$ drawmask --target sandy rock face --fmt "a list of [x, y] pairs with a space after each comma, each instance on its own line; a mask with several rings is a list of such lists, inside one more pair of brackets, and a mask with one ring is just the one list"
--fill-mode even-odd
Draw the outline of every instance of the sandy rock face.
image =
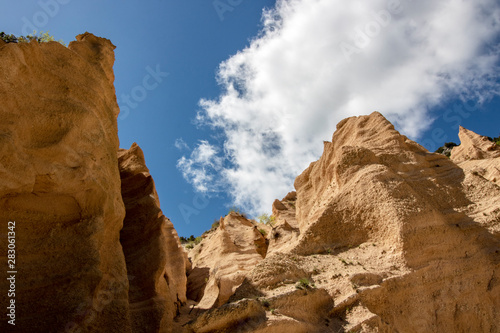
[[[18, 271], [16, 282], [17, 323], [26, 332], [61, 332], [78, 328], [83, 331], [129, 332], [128, 287], [125, 262], [119, 239], [125, 211], [122, 199], [117, 157], [118, 143], [116, 118], [119, 112], [113, 85], [114, 47], [109, 40], [83, 33], [67, 48], [56, 42], [44, 43], [0, 44], [0, 168], [0, 224], [6, 227], [8, 221], [16, 221], [16, 267]], [[6, 320], [0, 322], [0, 332], [8, 331]], [[6, 279], [2, 279], [0, 286], [2, 290], [9, 290]], [[3, 267], [7, 267], [7, 257], [2, 255], [0, 262]], [[5, 306], [7, 293], [1, 293], [0, 302]], [[7, 254], [6, 243], [2, 242], [2, 252]]]
[[459, 136], [462, 141], [461, 145], [453, 148], [451, 159], [457, 163], [460, 168], [462, 168], [466, 176], [463, 183], [465, 192], [471, 203], [465, 208], [461, 210], [465, 212], [475, 221], [479, 223], [487, 229], [493, 234], [500, 238], [500, 208], [498, 204], [500, 200], [500, 147], [484, 137], [462, 127], [461, 126]]
[[477, 134], [460, 126], [459, 133], [460, 145], [453, 148], [451, 152], [451, 159], [456, 163], [458, 163], [470, 160], [478, 160], [496, 158], [500, 157], [500, 147], [493, 142], [488, 140], [488, 138]]
[[129, 150], [122, 149], [118, 152], [120, 173], [122, 182], [122, 193], [126, 211], [123, 228], [120, 233], [120, 239], [125, 257], [130, 284], [129, 298], [130, 302], [130, 314], [133, 332], [171, 332], [171, 323], [182, 305], [186, 303], [186, 270], [187, 254], [182, 247], [178, 236], [170, 220], [163, 215], [155, 188], [154, 182], [145, 163], [144, 155], [140, 147], [134, 143]]
[[[476, 178], [442, 155], [430, 153], [420, 146], [398, 133], [382, 115], [374, 113], [369, 116], [353, 117], [340, 122], [331, 142], [325, 143], [325, 150], [319, 161], [315, 162], [296, 179], [297, 199], [297, 219], [301, 233], [298, 243], [293, 251], [299, 254], [317, 253], [331, 250], [339, 256], [348, 250], [363, 245], [363, 252], [371, 247], [366, 244], [373, 244], [373, 249], [382, 246], [379, 267], [372, 272], [365, 266], [368, 275], [354, 275], [349, 278], [356, 287], [356, 298], [359, 309], [376, 316], [368, 317], [375, 327], [403, 332], [474, 331], [498, 332], [500, 300], [500, 241], [494, 227], [499, 219], [479, 220], [478, 215], [487, 211], [471, 201], [487, 180]], [[483, 199], [489, 201], [489, 210], [499, 210], [498, 192], [493, 184]], [[384, 265], [384, 253], [387, 263], [394, 263], [388, 271], [380, 271]], [[348, 267], [357, 264], [341, 259]]]
[[[213, 332], [447, 332], [498, 332], [500, 301], [500, 187], [477, 172], [462, 167], [462, 162], [458, 165], [443, 155], [430, 153], [421, 146], [399, 134], [381, 114], [375, 112], [369, 116], [353, 117], [340, 122], [331, 142], [325, 142], [325, 153], [295, 180], [296, 191], [273, 203], [272, 231], [267, 233], [269, 244], [267, 256], [230, 286], [235, 286], [243, 280], [223, 308], [210, 310], [185, 326], [195, 332], [203, 332], [205, 327], [217, 327]], [[219, 283], [241, 269], [228, 264], [219, 270], [212, 264], [196, 265], [205, 268], [207, 286], [203, 290], [214, 300], [219, 294]], [[205, 253], [215, 253], [223, 247], [224, 259], [242, 251], [232, 246], [221, 247], [222, 233], [216, 238], [213, 231], [202, 241]], [[248, 311], [239, 304], [249, 304], [249, 299], [258, 299], [265, 310], [265, 317], [255, 320], [257, 311]], [[474, 162], [488, 161], [494, 167], [499, 167], [494, 157]], [[239, 323], [236, 329], [231, 318], [237, 314]], [[245, 309], [230, 313], [232, 307]], [[233, 225], [242, 233], [243, 225]], [[220, 303], [210, 301], [216, 308]], [[210, 276], [215, 270], [217, 279]]]
[[[218, 308], [212, 309], [199, 316], [193, 321], [186, 325], [184, 332], [190, 333], [241, 332], [248, 332], [252, 331], [262, 323], [265, 319], [265, 311], [260, 303], [256, 300], [245, 299], [234, 303], [226, 304]], [[242, 323], [244, 323], [244, 328], [242, 328]]]
[[272, 229], [268, 236], [269, 240], [268, 255], [281, 252], [289, 252], [296, 242], [299, 232], [299, 227], [296, 218], [296, 211], [295, 207], [296, 201], [296, 192], [290, 192], [281, 201], [276, 199], [272, 206], [272, 222], [271, 220]]
[[[369, 240], [402, 245], [400, 231], [404, 222], [436, 210], [451, 209], [455, 204], [462, 205], [467, 203], [461, 191], [460, 179], [463, 178], [463, 171], [443, 155], [432, 154], [416, 143], [399, 134], [390, 123], [380, 113], [376, 112], [368, 116], [349, 118], [340, 122], [331, 142], [325, 142], [324, 153], [318, 161], [311, 164], [295, 181], [297, 193], [296, 212], [301, 234], [299, 244], [295, 250], [299, 253], [319, 253], [339, 248], [356, 246]], [[454, 197], [455, 202], [440, 199]]]
[[219, 227], [207, 235], [205, 239], [190, 252], [193, 268], [188, 277], [188, 295], [199, 300], [198, 308], [207, 309], [220, 306], [228, 301], [237, 289], [243, 282], [253, 267], [265, 257], [267, 244], [265, 239], [254, 223], [237, 213], [229, 213], [220, 223]]
[[461, 142], [460, 146], [454, 147], [451, 154], [451, 159], [466, 171], [474, 174], [474, 175], [482, 177], [496, 184], [500, 184], [500, 147], [486, 138], [460, 126], [459, 135]]

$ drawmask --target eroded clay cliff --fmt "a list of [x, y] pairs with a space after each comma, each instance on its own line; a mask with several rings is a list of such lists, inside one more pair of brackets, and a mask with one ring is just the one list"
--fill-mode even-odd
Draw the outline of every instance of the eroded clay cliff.
[[[0, 221], [6, 226], [8, 221], [15, 221], [18, 274], [16, 281], [16, 322], [20, 332], [172, 332], [174, 319], [186, 301], [186, 270], [190, 265], [171, 222], [161, 212], [158, 196], [141, 149], [135, 144], [128, 150], [119, 150], [117, 127], [118, 108], [113, 83], [114, 46], [107, 40], [87, 33], [77, 37], [67, 48], [56, 42], [40, 43], [0, 44], [0, 120]], [[14, 327], [1, 320], [0, 331], [6, 332]], [[8, 304], [7, 294], [3, 293], [0, 299], [2, 304]], [[1, 287], [8, 291], [7, 280], [2, 278]], [[6, 256], [0, 262], [7, 268]], [[6, 243], [1, 244], [6, 254]]]
[[251, 269], [266, 256], [267, 248], [266, 240], [256, 224], [239, 214], [234, 212], [221, 219], [219, 227], [206, 235], [205, 239], [191, 251], [192, 269], [189, 273], [188, 280], [189, 295], [194, 301], [199, 301], [197, 308], [204, 309], [221, 306], [226, 303], [244, 281]]
[[[493, 230], [498, 221], [490, 221], [489, 225], [477, 219], [470, 198], [473, 187], [482, 187], [486, 181], [468, 173], [444, 156], [427, 152], [424, 148], [400, 135], [382, 115], [374, 112], [372, 115], [346, 119], [339, 124], [331, 143], [325, 143], [325, 151], [319, 161], [312, 164], [295, 182], [297, 193], [297, 219], [301, 228], [301, 236], [294, 252], [301, 254], [323, 252], [327, 249], [340, 253], [370, 242], [385, 247], [385, 260], [402, 272], [398, 274], [394, 269], [375, 273], [382, 278], [364, 290], [358, 290], [360, 302], [380, 318], [382, 323], [395, 330], [408, 332], [497, 330], [496, 323], [500, 315], [496, 310], [500, 303], [499, 293], [500, 243]], [[497, 186], [489, 186], [487, 195], [494, 209], [498, 209], [500, 198]]]
[[[349, 118], [339, 123], [331, 142], [325, 142], [324, 154], [295, 180], [296, 192], [273, 204], [273, 223], [266, 257], [252, 268], [244, 289], [234, 293], [227, 305], [210, 311], [192, 322], [191, 332], [216, 332], [201, 328], [201, 323], [231, 332], [236, 330], [234, 320], [222, 321], [232, 304], [240, 315], [238, 331], [253, 332], [499, 332], [498, 323], [500, 303], [500, 191], [499, 186], [476, 171], [461, 167], [467, 160], [458, 165], [443, 155], [432, 153], [402, 135], [378, 112], [366, 116]], [[499, 167], [498, 159], [490, 156], [492, 148], [474, 147], [476, 161], [488, 160], [491, 167]], [[258, 299], [261, 306], [242, 302], [246, 299]], [[244, 323], [243, 312], [247, 315], [248, 325]]]
[[[17, 327], [25, 332], [60, 332], [76, 329], [88, 331], [129, 332], [128, 283], [125, 262], [119, 239], [125, 213], [121, 192], [120, 177], [116, 152], [119, 146], [116, 121], [119, 110], [115, 96], [113, 66], [115, 48], [110, 41], [90, 34], [82, 34], [67, 48], [56, 42], [40, 43], [0, 44], [0, 217], [0, 223], [6, 227], [8, 221], [16, 221], [16, 241], [18, 273], [16, 283]], [[0, 331], [8, 332], [6, 320], [0, 322]], [[8, 291], [6, 278], [2, 278], [0, 288]], [[0, 303], [5, 306], [7, 293], [0, 294]], [[1, 267], [8, 267], [4, 254], [0, 260]], [[2, 252], [7, 254], [6, 243], [2, 241]]]
[[460, 126], [459, 137], [461, 141], [460, 145], [453, 148], [451, 152], [451, 160], [458, 164], [464, 171], [472, 172], [476, 175], [484, 178], [496, 184], [500, 184], [500, 146], [486, 138]]
[[120, 233], [120, 241], [124, 251], [130, 287], [129, 294], [131, 326], [133, 332], [171, 332], [173, 319], [177, 316], [182, 306], [186, 304], [186, 278], [187, 254], [182, 247], [178, 236], [170, 220], [164, 216], [160, 208], [160, 204], [153, 180], [146, 165], [144, 155], [140, 147], [134, 143], [128, 150], [122, 149], [118, 152], [120, 173], [122, 184], [122, 194], [126, 212], [123, 228]]
[[459, 132], [460, 145], [453, 147], [450, 158], [456, 163], [474, 160], [487, 160], [500, 157], [500, 147], [496, 143], [491, 141], [486, 137], [480, 135], [461, 126], [460, 125]]

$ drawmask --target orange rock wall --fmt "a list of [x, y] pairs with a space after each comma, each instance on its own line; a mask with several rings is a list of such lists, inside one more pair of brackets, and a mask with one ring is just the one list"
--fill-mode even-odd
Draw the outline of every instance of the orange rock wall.
[[126, 215], [120, 239], [125, 256], [130, 282], [130, 313], [133, 332], [170, 332], [172, 322], [182, 305], [186, 303], [186, 271], [187, 253], [183, 250], [178, 236], [170, 220], [164, 216], [160, 208], [160, 204], [153, 180], [145, 163], [144, 155], [140, 147], [135, 142], [129, 150], [121, 149], [118, 154], [120, 171], [122, 182], [122, 194], [126, 209]]
[[[117, 116], [119, 112], [113, 82], [114, 47], [110, 41], [90, 34], [82, 34], [67, 48], [56, 42], [40, 43], [0, 44], [0, 226], [6, 229], [8, 221], [16, 221], [17, 275], [16, 284], [17, 324], [25, 332], [60, 332], [68, 330], [119, 332], [129, 332], [128, 283], [124, 258], [119, 240], [119, 234], [125, 213], [121, 192], [120, 178], [116, 153], [119, 145], [117, 134]], [[0, 323], [0, 331], [5, 332], [11, 330], [3, 319]], [[7, 301], [4, 291], [0, 296], [0, 304], [4, 307]], [[6, 278], [1, 278], [0, 289], [7, 290]], [[7, 267], [6, 255], [0, 257], [0, 266]], [[1, 252], [6, 253], [6, 243], [2, 241]]]

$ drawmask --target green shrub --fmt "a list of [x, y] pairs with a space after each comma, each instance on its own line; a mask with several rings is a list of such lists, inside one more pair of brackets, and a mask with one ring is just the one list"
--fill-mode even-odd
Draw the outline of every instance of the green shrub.
[[258, 219], [260, 223], [265, 224], [269, 221], [269, 215], [265, 213], [261, 215], [256, 218]]
[[272, 227], [274, 226], [275, 222], [275, 216], [271, 215], [272, 216], [268, 216], [270, 215], [265, 213], [261, 215], [256, 218], [260, 221], [258, 222], [269, 225]]
[[345, 259], [342, 258], [339, 258], [339, 259], [345, 266], [349, 265], [349, 261], [348, 263]]
[[452, 148], [459, 145], [455, 144], [457, 143], [452, 142], [448, 142], [444, 144], [444, 147], [448, 148]]
[[240, 209], [238, 207], [234, 206], [232, 206], [231, 208], [230, 206], [229, 213], [235, 213], [240, 214]]
[[436, 153], [442, 154], [448, 157], [450, 157], [452, 148], [458, 146], [456, 143], [452, 142], [446, 142], [443, 146], [438, 148], [435, 152]]
[[259, 229], [259, 231], [264, 237], [268, 234], [267, 233], [264, 229]]
[[260, 299], [261, 305], [266, 308], [269, 308], [270, 304], [270, 302], [266, 299]]
[[17, 43], [18, 41], [17, 37], [12, 34], [9, 35], [4, 32], [0, 32], [0, 40], [2, 40], [7, 43]]
[[200, 236], [195, 238], [192, 234], [189, 238], [181, 237], [180, 236], [181, 244], [186, 244], [186, 249], [190, 249], [195, 248], [193, 247], [197, 245], [202, 241], [202, 237]]
[[297, 282], [296, 287], [298, 289], [306, 289], [312, 287], [314, 287], [314, 284], [311, 284], [308, 278], [302, 278]]
[[442, 154], [444, 150], [444, 146], [440, 147], [434, 152], [437, 153]]

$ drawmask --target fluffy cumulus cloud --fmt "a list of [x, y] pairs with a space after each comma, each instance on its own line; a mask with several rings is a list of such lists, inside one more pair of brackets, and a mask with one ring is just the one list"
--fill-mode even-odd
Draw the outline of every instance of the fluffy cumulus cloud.
[[[221, 180], [216, 179], [215, 175], [221, 171], [223, 162], [223, 158], [218, 155], [219, 149], [205, 140], [202, 140], [191, 153], [188, 159], [184, 156], [177, 161], [177, 166], [182, 172], [185, 179], [192, 183], [196, 190], [203, 193], [213, 192], [219, 190]], [[180, 141], [176, 141], [177, 144]]]
[[189, 157], [184, 157], [177, 163], [184, 175], [198, 190], [205, 191], [225, 189], [233, 197], [234, 203], [252, 213], [269, 211], [273, 199], [282, 197], [293, 188], [293, 179], [322, 153], [322, 140], [330, 140], [337, 122], [346, 117], [380, 111], [393, 122], [399, 130], [415, 139], [433, 122], [429, 111], [451, 98], [485, 100], [498, 91], [498, 77], [500, 18], [500, 3], [496, 0], [370, 0], [278, 0], [275, 8], [263, 12], [263, 29], [250, 45], [221, 64], [218, 73], [218, 80], [224, 92], [215, 100], [202, 100], [198, 120], [224, 135], [222, 142], [201, 141]]

